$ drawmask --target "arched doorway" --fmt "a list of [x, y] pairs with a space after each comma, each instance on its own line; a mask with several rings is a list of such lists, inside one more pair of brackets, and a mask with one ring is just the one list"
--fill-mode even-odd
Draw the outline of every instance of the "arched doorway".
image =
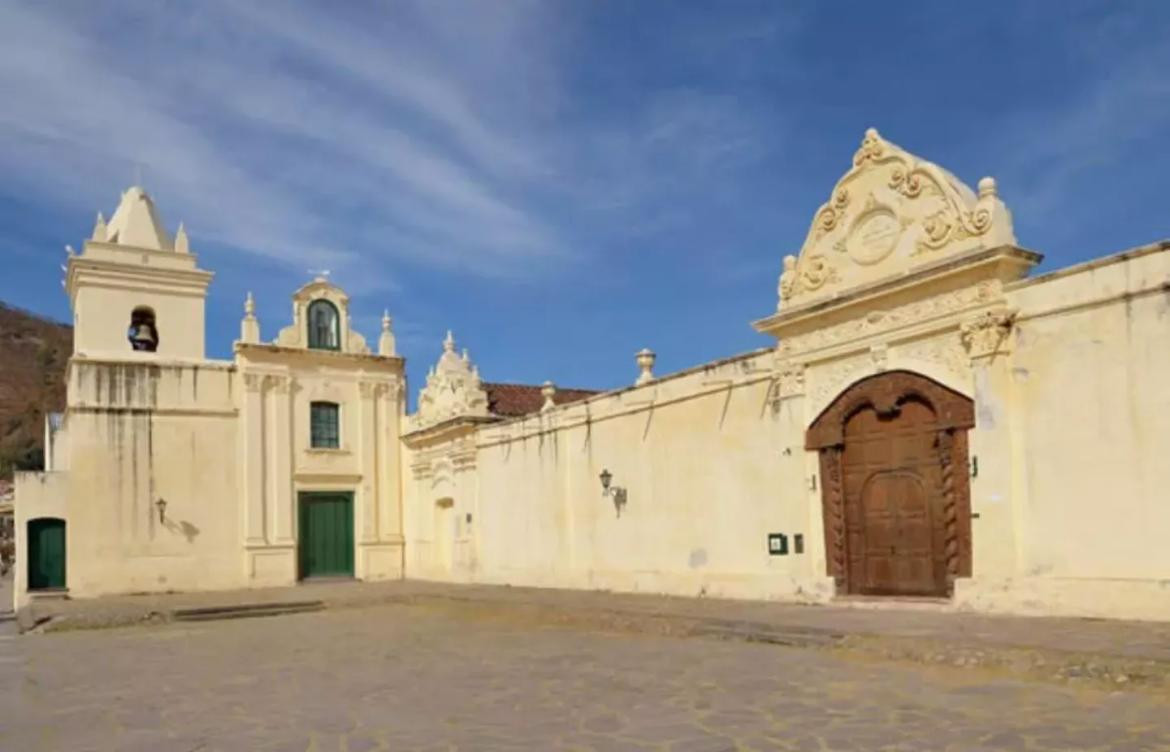
[[454, 498], [446, 497], [436, 501], [435, 505], [434, 528], [434, 564], [438, 572], [444, 574], [450, 574], [454, 566], [455, 525]]
[[970, 495], [967, 468], [967, 430], [974, 425], [973, 401], [921, 375], [895, 370], [861, 380], [847, 389], [823, 411], [807, 431], [806, 448], [819, 450], [828, 572], [836, 580], [838, 594], [943, 596], [952, 592], [954, 578], [971, 575]]
[[27, 586], [29, 590], [40, 590], [63, 589], [66, 585], [66, 552], [65, 521], [58, 518], [40, 518], [27, 521], [28, 542], [27, 547], [28, 569]]

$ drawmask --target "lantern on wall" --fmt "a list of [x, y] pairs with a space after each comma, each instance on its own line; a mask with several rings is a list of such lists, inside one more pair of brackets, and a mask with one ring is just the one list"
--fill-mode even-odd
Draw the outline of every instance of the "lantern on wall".
[[623, 487], [611, 485], [613, 477], [612, 473], [607, 469], [603, 469], [599, 476], [603, 490], [603, 497], [612, 497], [615, 508], [615, 512], [619, 518], [622, 509], [627, 502], [627, 490]]

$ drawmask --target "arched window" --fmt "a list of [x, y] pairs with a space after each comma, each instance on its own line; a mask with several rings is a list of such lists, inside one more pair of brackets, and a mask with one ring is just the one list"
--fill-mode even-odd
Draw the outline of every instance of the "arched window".
[[312, 302], [308, 307], [308, 342], [310, 348], [336, 350], [340, 349], [340, 334], [339, 330], [340, 318], [336, 308], [329, 300], [320, 299]]
[[128, 340], [134, 351], [156, 352], [160, 341], [153, 309], [141, 305], [132, 311], [131, 320], [128, 332]]
[[320, 448], [335, 449], [340, 448], [339, 433], [339, 407], [336, 403], [328, 402], [312, 402], [310, 406], [310, 448]]

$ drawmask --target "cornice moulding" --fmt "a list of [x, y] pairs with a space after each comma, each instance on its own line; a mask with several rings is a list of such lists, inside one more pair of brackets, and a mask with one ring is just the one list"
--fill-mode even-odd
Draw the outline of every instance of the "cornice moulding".
[[880, 308], [884, 302], [896, 296], [906, 296], [907, 291], [917, 288], [927, 288], [942, 293], [987, 280], [997, 280], [1003, 283], [1017, 280], [1042, 258], [1039, 254], [1013, 246], [1001, 246], [944, 259], [935, 264], [924, 266], [907, 273], [892, 276], [842, 294], [787, 310], [753, 322], [753, 326], [757, 331], [781, 338], [791, 337], [858, 316], [874, 308]]

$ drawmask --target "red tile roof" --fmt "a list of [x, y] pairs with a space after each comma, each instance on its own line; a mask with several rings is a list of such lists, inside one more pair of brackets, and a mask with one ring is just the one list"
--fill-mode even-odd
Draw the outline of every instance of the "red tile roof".
[[[487, 393], [489, 410], [492, 414], [503, 417], [516, 417], [539, 412], [544, 401], [540, 385], [530, 385], [485, 382], [481, 385]], [[598, 393], [600, 390], [567, 389], [558, 387], [553, 398], [554, 404], [560, 405], [581, 400]]]

